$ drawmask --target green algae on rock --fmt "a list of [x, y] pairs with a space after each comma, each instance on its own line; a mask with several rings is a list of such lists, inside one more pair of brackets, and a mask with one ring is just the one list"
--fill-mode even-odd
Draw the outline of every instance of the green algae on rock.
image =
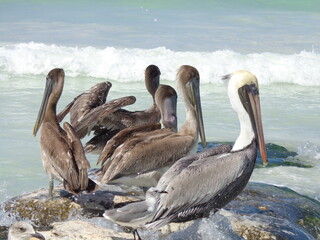
[[[47, 195], [48, 189], [41, 189], [38, 191], [32, 192], [32, 193], [16, 197], [4, 203], [4, 210], [11, 213], [16, 216], [17, 219], [21, 220], [28, 219], [32, 221], [36, 226], [43, 228], [47, 227], [54, 222], [67, 220], [70, 217], [82, 214], [83, 210], [80, 206], [69, 199], [65, 198], [55, 197], [49, 199]], [[57, 193], [57, 189], [55, 189], [55, 194]]]

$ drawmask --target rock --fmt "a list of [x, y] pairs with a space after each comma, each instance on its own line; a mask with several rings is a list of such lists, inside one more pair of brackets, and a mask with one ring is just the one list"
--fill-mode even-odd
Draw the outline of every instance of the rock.
[[14, 198], [4, 203], [4, 210], [10, 213], [15, 216], [17, 220], [21, 220], [28, 219], [38, 226], [43, 228], [47, 227], [52, 223], [58, 221], [62, 221], [66, 220], [70, 217], [82, 214], [83, 210], [80, 205], [66, 198], [62, 198], [58, 196], [59, 192], [58, 187], [54, 191], [55, 198], [54, 196], [52, 199], [48, 198], [48, 189], [41, 189], [37, 191], [24, 195]]
[[[293, 166], [303, 168], [310, 168], [314, 167], [311, 164], [304, 161], [300, 158], [296, 152], [290, 151], [284, 147], [276, 144], [271, 143], [267, 143], [266, 146], [267, 153], [268, 157], [268, 163], [267, 167], [270, 168], [270, 167], [285, 166]], [[222, 144], [233, 144], [233, 142], [207, 142], [207, 144], [206, 148], [210, 148], [215, 147]], [[265, 167], [263, 164], [259, 151], [258, 150], [258, 155], [256, 164], [255, 165], [256, 168], [260, 168]], [[203, 151], [203, 147], [201, 143], [198, 143], [197, 153]]]
[[266, 146], [267, 152], [271, 154], [269, 155], [272, 157], [285, 158], [289, 157], [293, 157], [297, 155], [297, 153], [292, 151], [287, 150], [285, 147], [275, 144], [271, 143], [267, 143]]
[[122, 186], [110, 185], [101, 185], [99, 190], [92, 193], [80, 193], [77, 197], [71, 194], [64, 190], [60, 191], [60, 195], [65, 198], [68, 198], [80, 205], [83, 209], [85, 214], [91, 216], [91, 217], [95, 216], [99, 216], [101, 217], [105, 210], [112, 208], [117, 208], [125, 205], [132, 202], [139, 201], [144, 199], [144, 192], [140, 188], [136, 187], [129, 187], [121, 185]]
[[280, 187], [259, 183], [252, 183], [250, 182], [242, 193], [233, 201], [224, 208], [231, 213], [228, 217], [235, 232], [246, 239], [312, 239], [320, 237], [320, 203], [317, 201], [304, 196], [284, 187]]
[[72, 221], [62, 222], [57, 222], [52, 224], [52, 228], [50, 231], [46, 231], [40, 232], [44, 236], [46, 240], [64, 240], [62, 239], [71, 240], [76, 240], [80, 239], [85, 240], [103, 240], [124, 239], [122, 240], [128, 239], [132, 239], [132, 234], [121, 232], [116, 232], [115, 230], [103, 228], [98, 226], [93, 223], [77, 220]]
[[[105, 210], [111, 208], [125, 205], [130, 202], [139, 201], [144, 198], [141, 195], [137, 196], [133, 194], [132, 189], [120, 189], [116, 186], [112, 186], [104, 187], [105, 192], [100, 190], [93, 193], [82, 193], [77, 196], [72, 195], [63, 189], [61, 185], [57, 185], [54, 189], [53, 193], [54, 197], [49, 199], [47, 189], [41, 189], [37, 191], [13, 198], [5, 202], [3, 207], [6, 212], [10, 212], [18, 220], [22, 220], [27, 219], [32, 221], [36, 225], [42, 229], [48, 228], [52, 223], [57, 222], [64, 221], [73, 217], [79, 216], [88, 218], [96, 216], [102, 216]], [[143, 191], [140, 191], [139, 194], [143, 194]], [[119, 191], [114, 191], [114, 189], [121, 190]], [[129, 195], [125, 191], [129, 191]]]
[[[201, 219], [188, 222], [186, 226], [182, 226], [172, 231], [169, 226], [160, 232], [166, 235], [165, 239], [210, 239], [210, 236], [215, 236], [216, 239], [237, 239], [255, 240], [259, 239], [268, 240], [272, 240], [279, 239], [283, 240], [310, 239], [320, 239], [320, 203], [314, 200], [299, 194], [289, 189], [260, 183], [252, 183], [250, 182], [242, 193], [236, 199], [231, 202], [223, 209], [219, 210], [216, 214], [212, 214], [208, 219]], [[153, 233], [142, 232], [146, 239], [151, 238]]]
[[8, 228], [4, 226], [0, 226], [0, 240], [4, 240], [7, 239], [8, 232]]
[[250, 240], [248, 239], [256, 240], [254, 239], [267, 240], [275, 240], [277, 239], [275, 235], [274, 235], [270, 232], [264, 231], [264, 229], [262, 229], [268, 227], [265, 224], [262, 228], [259, 226], [257, 226], [257, 223], [253, 221], [251, 221], [245, 220], [247, 221], [243, 221], [233, 222], [232, 227], [237, 234], [245, 239]]
[[158, 229], [160, 230], [157, 231], [161, 232], [162, 235], [168, 235], [172, 233], [185, 230], [191, 226], [194, 222], [195, 221], [187, 221], [189, 222], [175, 223], [171, 223], [164, 226]]
[[[258, 239], [313, 239], [320, 238], [320, 203], [314, 200], [296, 193], [290, 189], [259, 183], [249, 183], [243, 192], [223, 209], [212, 215], [207, 219], [200, 219], [184, 223], [172, 223], [156, 231], [139, 230], [142, 239], [180, 239], [184, 238], [193, 239], [203, 239], [220, 234], [222, 239], [225, 235], [229, 239], [245, 239], [249, 240]], [[51, 200], [47, 198], [47, 190], [43, 190], [12, 199], [5, 203], [5, 209], [17, 215], [17, 220], [24, 219], [30, 219], [41, 230], [48, 230], [52, 223], [52, 230], [41, 232], [50, 239], [131, 239], [132, 233], [123, 233], [123, 228], [99, 216], [103, 213], [106, 208], [118, 206], [143, 199], [143, 191], [138, 189], [123, 189], [118, 186], [105, 186], [94, 194], [81, 194], [77, 197], [69, 195], [58, 189], [54, 190], [57, 196], [60, 192], [64, 197], [56, 197]], [[75, 217], [84, 221], [74, 221]]]

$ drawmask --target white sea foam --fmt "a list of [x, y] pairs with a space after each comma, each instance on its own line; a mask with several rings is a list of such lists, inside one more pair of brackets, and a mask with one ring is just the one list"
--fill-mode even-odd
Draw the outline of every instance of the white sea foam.
[[202, 82], [209, 82], [216, 83], [221, 81], [221, 76], [240, 69], [245, 69], [253, 72], [259, 79], [260, 84], [283, 83], [289, 83], [307, 86], [320, 86], [320, 54], [315, 52], [301, 52], [296, 54], [288, 55], [273, 53], [262, 53], [242, 54], [229, 50], [224, 50], [212, 52], [177, 52], [161, 47], [150, 49], [143, 49], [127, 48], [119, 49], [112, 47], [100, 48], [90, 47], [72, 47], [52, 45], [30, 42], [31, 43], [9, 44], [0, 44], [0, 71], [4, 73], [21, 75], [29, 74], [34, 75], [45, 74], [53, 68], [58, 67], [64, 68], [68, 76], [84, 76], [116, 80], [122, 82], [143, 81], [143, 72], [146, 66], [150, 64], [155, 64], [160, 67], [162, 74], [162, 79], [170, 80], [174, 80], [176, 72], [179, 66], [183, 64], [188, 64], [197, 67], [200, 72]]
[[[310, 142], [307, 142], [302, 145], [300, 145], [297, 149], [297, 153], [301, 156], [307, 157], [316, 160], [320, 160], [320, 147]], [[320, 167], [320, 163], [317, 161], [315, 161], [319, 164], [319, 168]]]
[[319, 154], [319, 146], [309, 142], [305, 142], [307, 143], [302, 144], [297, 147], [297, 151], [298, 155], [294, 157], [290, 157], [292, 162], [293, 160], [298, 162], [313, 166], [310, 168], [305, 168], [290, 166], [282, 166], [266, 168], [259, 168], [255, 169], [250, 180], [250, 181], [267, 183], [274, 185], [288, 187], [293, 190], [299, 193], [313, 198], [319, 201], [320, 199], [320, 188], [319, 184], [316, 184], [319, 180], [320, 159]]

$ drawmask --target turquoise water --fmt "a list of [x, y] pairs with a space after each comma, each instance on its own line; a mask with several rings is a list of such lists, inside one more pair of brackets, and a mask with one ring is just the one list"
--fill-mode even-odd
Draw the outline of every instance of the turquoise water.
[[[255, 169], [252, 180], [270, 183], [290, 187], [299, 192], [320, 200], [320, 186], [313, 183], [318, 180], [318, 173], [320, 166], [319, 112], [320, 92], [319, 87], [308, 87], [285, 84], [261, 85], [260, 90], [262, 110], [266, 142], [279, 144], [299, 153], [296, 161], [314, 166], [308, 169], [302, 168], [281, 166], [268, 169]], [[39, 188], [48, 186], [47, 177], [43, 169], [40, 157], [39, 138], [31, 134], [43, 93], [45, 75], [34, 75], [10, 76], [0, 81], [0, 106], [2, 113], [0, 124], [1, 136], [0, 140], [1, 152], [0, 161], [3, 165], [0, 169], [0, 195], [2, 199]], [[237, 116], [231, 109], [227, 96], [225, 84], [221, 83], [207, 83], [201, 85], [201, 93], [206, 133], [208, 141], [234, 141], [239, 133], [239, 128]], [[149, 107], [151, 98], [145, 90], [143, 81], [127, 83], [114, 81], [109, 79], [113, 85], [108, 99], [131, 95], [139, 96], [137, 102], [130, 109], [145, 109]], [[84, 91], [96, 83], [107, 80], [101, 78], [77, 77], [70, 77], [66, 76], [64, 91], [58, 106], [60, 110], [78, 94]], [[179, 127], [184, 122], [184, 109], [183, 104], [179, 98], [178, 107], [178, 113]], [[97, 156], [88, 154], [92, 167], [96, 167]], [[164, 81], [164, 83], [175, 86], [173, 79]], [[305, 188], [307, 182], [309, 187]]]
[[[0, 1], [0, 150], [0, 201], [10, 197], [42, 187], [46, 187], [48, 183], [40, 158], [39, 139], [32, 136], [32, 131], [43, 93], [45, 76], [53, 67], [62, 67], [66, 73], [65, 88], [57, 108], [61, 109], [76, 96], [98, 82], [109, 80], [114, 84], [109, 94], [109, 99], [130, 95], [138, 96], [138, 100], [130, 109], [140, 110], [149, 107], [150, 97], [145, 91], [143, 80], [144, 68], [150, 64], [159, 65], [162, 82], [175, 86], [175, 74], [181, 64], [191, 64], [199, 70], [201, 78], [201, 93], [206, 134], [209, 141], [234, 141], [239, 133], [237, 116], [231, 109], [227, 96], [225, 84], [220, 77], [239, 69], [246, 69], [254, 73], [259, 79], [264, 129], [267, 143], [276, 143], [298, 153], [287, 160], [313, 166], [309, 168], [283, 165], [274, 167], [255, 169], [251, 181], [258, 181], [287, 187], [316, 199], [320, 199], [319, 173], [320, 167], [320, 53], [319, 49], [320, 39], [320, 2], [316, 0], [303, 1], [200, 1], [145, 1], [76, 1], [40, 1]], [[179, 126], [184, 120], [183, 105], [179, 98], [178, 109]], [[95, 168], [96, 156], [88, 155], [91, 163]]]
[[69, 1], [1, 1], [0, 16], [0, 26], [1, 42], [27, 42], [31, 41], [66, 45], [91, 46], [104, 46], [146, 48], [165, 47], [173, 50], [184, 51], [212, 51], [228, 49], [243, 53], [268, 52], [294, 53], [303, 50], [310, 51], [319, 49], [319, 31], [318, 23], [320, 19], [320, 4], [318, 0], [300, 1], [218, 1], [188, 1], [148, 1], [79, 1], [75, 2]]

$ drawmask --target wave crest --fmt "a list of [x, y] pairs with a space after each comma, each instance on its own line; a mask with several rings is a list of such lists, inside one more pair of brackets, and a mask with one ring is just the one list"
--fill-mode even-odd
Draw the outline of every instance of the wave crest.
[[52, 45], [31, 42], [25, 43], [0, 45], [0, 71], [6, 72], [10, 74], [29, 74], [34, 75], [45, 74], [53, 68], [57, 67], [65, 69], [66, 75], [74, 77], [81, 76], [110, 79], [122, 82], [127, 82], [142, 81], [144, 69], [150, 64], [154, 64], [158, 65], [162, 72], [161, 79], [174, 80], [176, 72], [180, 65], [187, 64], [195, 66], [199, 70], [201, 77], [201, 81], [207, 83], [217, 83], [221, 82], [221, 76], [240, 69], [245, 69], [250, 71], [258, 77], [260, 84], [283, 83], [289, 83], [307, 86], [320, 86], [320, 54], [313, 52], [309, 52], [303, 51], [299, 53], [290, 55], [271, 53], [260, 53], [242, 54], [229, 50], [223, 50], [212, 52], [177, 52], [161, 47], [152, 49], [122, 48], [123, 49], [111, 47], [102, 48], [88, 47], [72, 47]]

